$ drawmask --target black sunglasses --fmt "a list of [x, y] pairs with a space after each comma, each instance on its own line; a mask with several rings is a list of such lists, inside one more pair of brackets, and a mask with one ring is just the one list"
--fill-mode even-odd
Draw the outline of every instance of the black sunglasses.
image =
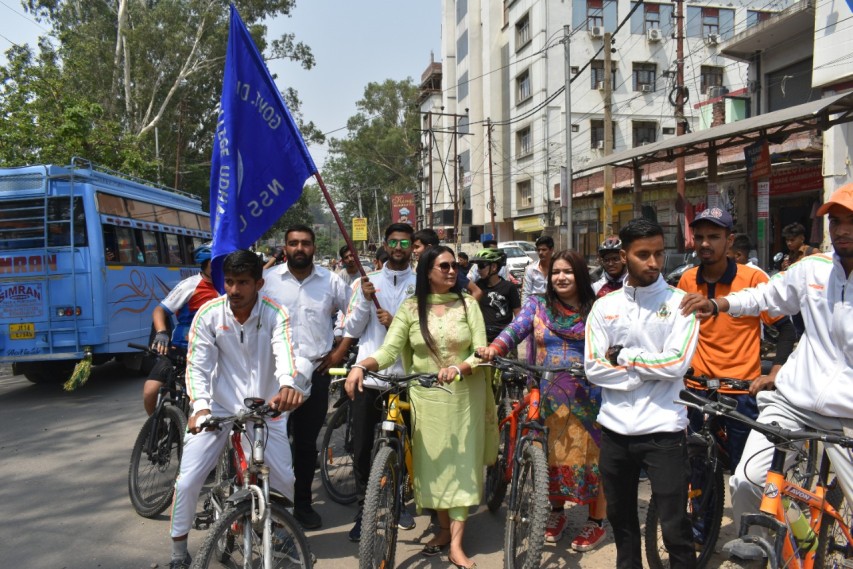
[[407, 239], [389, 239], [385, 242], [387, 242], [388, 246], [395, 249], [398, 245], [404, 249], [408, 249], [412, 244], [411, 240]]
[[457, 271], [459, 267], [458, 263], [455, 261], [451, 262], [445, 262], [437, 263], [432, 269], [438, 268], [442, 273], [448, 273], [451, 269]]

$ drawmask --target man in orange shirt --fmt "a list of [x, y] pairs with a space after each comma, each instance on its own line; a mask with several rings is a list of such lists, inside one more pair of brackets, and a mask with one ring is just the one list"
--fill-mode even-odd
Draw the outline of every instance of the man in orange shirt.
[[[695, 374], [715, 378], [733, 378], [751, 381], [750, 394], [733, 396], [738, 402], [738, 411], [754, 419], [759, 415], [755, 397], [759, 391], [773, 389], [775, 376], [792, 351], [795, 334], [791, 321], [783, 316], [773, 317], [765, 312], [759, 316], [734, 318], [722, 313], [701, 323], [698, 345], [691, 363]], [[698, 293], [708, 298], [720, 297], [745, 288], [749, 288], [768, 281], [767, 275], [759, 269], [739, 264], [727, 257], [727, 251], [734, 240], [732, 216], [721, 208], [709, 208], [699, 213], [691, 224], [694, 234], [694, 247], [701, 264], [687, 271], [680, 279], [677, 287], [689, 293]], [[768, 375], [761, 376], [760, 341], [761, 323], [775, 324], [780, 333], [773, 366]], [[727, 449], [732, 472], [740, 460], [749, 431], [743, 424], [736, 421], [727, 421], [726, 426], [728, 437]], [[701, 419], [691, 417], [691, 426], [699, 426], [693, 422]]]

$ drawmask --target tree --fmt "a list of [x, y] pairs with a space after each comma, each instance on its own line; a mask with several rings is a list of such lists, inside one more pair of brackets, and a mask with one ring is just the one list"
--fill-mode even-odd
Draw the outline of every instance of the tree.
[[[86, 2], [70, 0], [23, 0], [24, 9], [50, 28], [51, 42], [42, 37], [36, 50], [14, 47], [7, 52], [8, 62], [1, 70], [6, 81], [0, 91], [0, 164], [17, 165], [36, 162], [66, 163], [72, 155], [80, 155], [119, 171], [162, 180], [207, 198], [214, 125], [221, 89], [228, 30], [228, 2], [224, 0], [187, 0], [132, 2], [125, 0]], [[311, 50], [288, 33], [267, 43], [264, 20], [291, 13], [296, 0], [234, 0], [259, 49], [273, 58], [288, 58], [309, 69], [315, 64]], [[309, 142], [323, 141], [313, 123], [303, 123], [297, 94], [289, 89], [282, 94]]]
[[[358, 198], [361, 193], [363, 212], [369, 217], [377, 215], [374, 194], [374, 188], [379, 199], [378, 219], [386, 225], [390, 222], [390, 195], [413, 191], [417, 186], [417, 159], [419, 116], [417, 104], [418, 87], [408, 78], [402, 81], [386, 80], [381, 83], [370, 82], [366, 87], [363, 98], [357, 102], [357, 113], [347, 121], [347, 138], [330, 140], [330, 156], [324, 168], [324, 173], [336, 202], [341, 203], [342, 217], [349, 218], [358, 214]], [[369, 221], [371, 228], [376, 226], [375, 217]]]

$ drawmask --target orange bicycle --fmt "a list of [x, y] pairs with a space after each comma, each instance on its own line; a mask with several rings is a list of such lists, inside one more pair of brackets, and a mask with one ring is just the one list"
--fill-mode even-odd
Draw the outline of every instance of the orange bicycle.
[[[804, 452], [797, 446], [803, 441], [821, 441], [853, 450], [853, 438], [823, 431], [793, 431], [771, 424], [765, 424], [754, 421], [736, 411], [734, 400], [721, 396], [718, 401], [711, 401], [686, 390], [682, 390], [679, 402], [705, 413], [734, 419], [763, 434], [774, 446], [772, 461], [766, 479], [759, 513], [744, 514], [741, 519], [739, 538], [743, 542], [756, 545], [764, 551], [770, 568], [805, 569], [853, 566], [853, 537], [849, 528], [853, 520], [853, 509], [845, 500], [837, 478], [829, 481], [830, 461], [824, 450], [815, 489], [810, 490], [786, 478], [784, 467], [787, 451]], [[770, 538], [747, 534], [753, 525], [769, 529], [775, 536]]]

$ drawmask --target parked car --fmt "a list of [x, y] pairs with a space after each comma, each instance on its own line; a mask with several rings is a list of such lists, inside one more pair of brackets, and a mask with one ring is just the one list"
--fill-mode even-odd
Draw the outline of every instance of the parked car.
[[534, 261], [538, 261], [538, 255], [536, 251], [535, 243], [528, 241], [507, 241], [505, 242], [500, 242], [498, 245], [499, 248], [510, 247], [517, 247], [521, 249]]
[[508, 274], [515, 278], [519, 283], [522, 281], [525, 269], [529, 264], [533, 262], [531, 259], [521, 247], [512, 246], [498, 247], [507, 257], [506, 265]]

